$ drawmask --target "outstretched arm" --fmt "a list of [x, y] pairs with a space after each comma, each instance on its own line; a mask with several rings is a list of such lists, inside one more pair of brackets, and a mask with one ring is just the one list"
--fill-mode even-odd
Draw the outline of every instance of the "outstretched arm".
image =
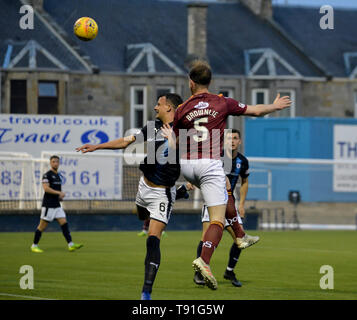
[[282, 110], [286, 108], [290, 107], [292, 102], [288, 96], [280, 97], [280, 94], [277, 94], [277, 96], [273, 103], [274, 104], [260, 104], [252, 106], [253, 105], [248, 105], [245, 112], [243, 114], [247, 116], [253, 116], [260, 117], [273, 112], [276, 111]]
[[101, 144], [95, 145], [86, 144], [80, 147], [76, 148], [77, 152], [81, 151], [83, 153], [92, 152], [101, 149], [108, 149], [112, 150], [117, 149], [124, 149], [129, 145], [135, 141], [136, 139], [134, 135], [130, 135], [130, 136], [125, 137], [114, 140], [107, 142]]

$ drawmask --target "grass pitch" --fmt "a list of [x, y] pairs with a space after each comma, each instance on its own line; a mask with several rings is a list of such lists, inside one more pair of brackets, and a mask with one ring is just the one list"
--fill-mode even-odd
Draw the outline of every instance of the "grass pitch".
[[[191, 264], [195, 257], [197, 244], [200, 238], [200, 232], [196, 231], [176, 232], [168, 230], [168, 236], [161, 240], [161, 263], [152, 294], [152, 299], [175, 300], [193, 299], [208, 300], [231, 300], [272, 299], [276, 300], [305, 299], [323, 300], [328, 299], [357, 299], [357, 232], [353, 231], [269, 231], [249, 232], [253, 235], [260, 235], [261, 239], [259, 243], [243, 251], [235, 271], [244, 286], [240, 288], [233, 287], [229, 281], [223, 279], [223, 275], [228, 259], [228, 255], [232, 240], [226, 231], [211, 261], [211, 268], [218, 281], [218, 290], [212, 291], [206, 287], [200, 287], [194, 284]], [[72, 232], [73, 241], [85, 244], [79, 251], [69, 252], [61, 232], [44, 232], [39, 246], [46, 252], [39, 254], [29, 252], [34, 233], [0, 233], [0, 299], [28, 299], [32, 297], [55, 299], [111, 299], [126, 300], [139, 299], [143, 282], [144, 272], [145, 244], [146, 238], [138, 237], [136, 232]], [[324, 290], [320, 289], [320, 269], [321, 265], [331, 265], [334, 270], [334, 290]], [[19, 281], [22, 276], [19, 272], [21, 265], [31, 265], [34, 270], [34, 290], [24, 290], [20, 288]]]

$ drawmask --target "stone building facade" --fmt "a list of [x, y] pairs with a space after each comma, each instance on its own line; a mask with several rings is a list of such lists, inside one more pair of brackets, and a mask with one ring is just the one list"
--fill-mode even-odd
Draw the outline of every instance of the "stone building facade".
[[[184, 99], [190, 96], [187, 77], [187, 63], [195, 57], [206, 58], [211, 63], [214, 73], [214, 79], [210, 88], [212, 92], [222, 93], [248, 104], [271, 103], [278, 92], [290, 95], [294, 102], [292, 109], [276, 116], [297, 117], [357, 117], [357, 53], [357, 39], [340, 50], [346, 54], [336, 58], [344, 66], [348, 63], [349, 73], [342, 74], [318, 59], [313, 50], [289, 33], [289, 26], [278, 20], [286, 12], [290, 13], [291, 9], [279, 7], [276, 12], [270, 1], [246, 0], [217, 4], [193, 3], [176, 5], [173, 9], [181, 17], [187, 17], [185, 25], [180, 27], [185, 35], [181, 41], [176, 41], [173, 33], [162, 34], [153, 33], [149, 40], [124, 43], [125, 51], [118, 51], [118, 55], [125, 56], [123, 66], [115, 67], [115, 61], [107, 61], [105, 52], [111, 50], [109, 39], [100, 40], [101, 56], [94, 40], [91, 46], [74, 39], [67, 28], [62, 26], [60, 17], [55, 15], [56, 6], [52, 0], [39, 1], [33, 0], [29, 3], [34, 5], [38, 33], [9, 30], [3, 37], [0, 49], [0, 113], [45, 113], [99, 115], [119, 115], [124, 117], [125, 129], [141, 126], [146, 121], [154, 118], [153, 110], [158, 94], [165, 92], [178, 92]], [[222, 34], [226, 34], [225, 29], [215, 31], [211, 24], [214, 15], [225, 18], [229, 11], [237, 12], [237, 20], [250, 19], [249, 30], [250, 36], [237, 35], [227, 36], [226, 44], [235, 45], [234, 50], [220, 42]], [[27, 1], [15, 1], [11, 4], [6, 3], [9, 17], [17, 24], [18, 8]], [[240, 118], [229, 120], [229, 125], [244, 129], [244, 121]], [[129, 10], [141, 5], [143, 0], [125, 3]], [[295, 9], [302, 20], [306, 12], [312, 9]], [[170, 9], [171, 3], [160, 1], [160, 5]], [[158, 7], [157, 0], [147, 0], [154, 5]], [[254, 28], [262, 39], [256, 39]], [[27, 45], [27, 53], [20, 55]], [[175, 45], [180, 53], [175, 54]], [[172, 22], [171, 30], [177, 26]], [[235, 24], [235, 20], [226, 23]], [[167, 44], [170, 39], [174, 44]], [[172, 50], [166, 50], [172, 45]], [[350, 25], [351, 30], [356, 26]]]

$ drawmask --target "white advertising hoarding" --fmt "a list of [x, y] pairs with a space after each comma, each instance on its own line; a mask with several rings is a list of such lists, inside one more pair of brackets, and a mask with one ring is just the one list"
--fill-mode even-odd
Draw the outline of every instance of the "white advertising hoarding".
[[[357, 160], [357, 125], [334, 125], [334, 159], [339, 160]], [[357, 192], [357, 163], [355, 164], [338, 164], [334, 165], [333, 184], [333, 190], [336, 192]]]
[[[109, 156], [99, 157], [97, 152], [89, 155], [78, 154], [70, 156], [69, 152], [75, 152], [75, 148], [87, 143], [92, 144], [97, 144], [123, 137], [123, 121], [122, 117], [51, 115], [4, 114], [0, 114], [0, 152], [27, 152], [35, 158], [39, 158], [43, 155], [47, 160], [54, 151], [60, 156], [60, 166], [59, 171], [63, 178], [63, 190], [66, 194], [66, 199], [121, 199], [122, 195], [121, 189], [122, 173], [122, 159], [114, 156], [114, 151], [103, 151]], [[19, 158], [16, 162], [1, 162], [0, 175], [0, 184], [1, 188], [0, 199], [18, 199], [27, 194], [27, 190], [21, 192], [19, 184], [21, 172], [24, 172], [23, 163]], [[40, 186], [40, 173], [47, 169], [45, 164], [40, 171], [40, 164], [36, 163], [32, 168], [36, 171], [30, 175], [36, 178], [35, 185]], [[25, 188], [30, 188], [30, 184], [26, 183]], [[27, 163], [26, 172], [30, 168]]]

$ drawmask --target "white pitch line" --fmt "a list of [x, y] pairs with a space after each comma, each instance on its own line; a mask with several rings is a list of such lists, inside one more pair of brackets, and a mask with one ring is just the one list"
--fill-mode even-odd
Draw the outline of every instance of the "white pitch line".
[[5, 293], [0, 293], [0, 297], [1, 296], [18, 297], [23, 298], [39, 300], [58, 300], [56, 299], [45, 298], [33, 296], [18, 295]]

